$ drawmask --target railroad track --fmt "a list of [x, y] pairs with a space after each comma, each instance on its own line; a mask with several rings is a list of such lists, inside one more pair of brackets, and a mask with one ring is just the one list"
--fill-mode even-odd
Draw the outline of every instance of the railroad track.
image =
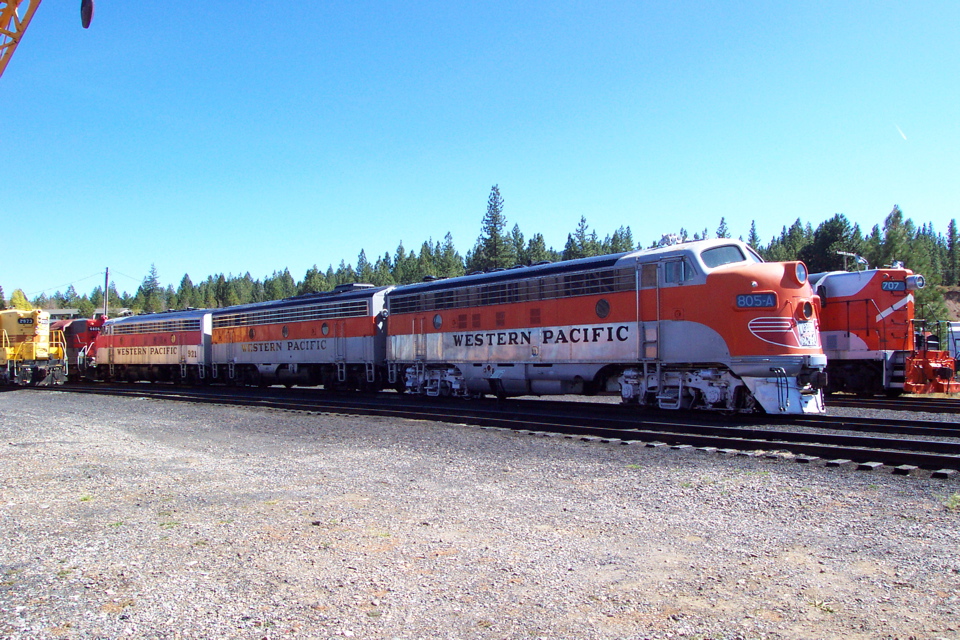
[[946, 397], [930, 397], [912, 396], [893, 398], [873, 397], [865, 398], [853, 396], [835, 394], [826, 398], [827, 407], [842, 407], [877, 410], [940, 413], [947, 413], [951, 414], [960, 413], [960, 398]]
[[468, 402], [454, 399], [424, 399], [400, 394], [336, 394], [303, 389], [292, 390], [218, 387], [190, 388], [146, 384], [98, 385], [54, 387], [57, 392], [99, 394], [310, 412], [365, 415], [450, 422], [508, 429], [537, 434], [558, 434], [569, 437], [655, 446], [692, 447], [713, 451], [738, 452], [782, 457], [791, 456], [799, 462], [823, 462], [829, 466], [852, 464], [868, 469], [884, 466], [893, 467], [895, 473], [907, 474], [917, 469], [932, 471], [935, 477], [948, 477], [960, 470], [960, 423], [823, 416], [808, 417], [754, 416], [719, 417], [644, 410], [618, 404], [512, 399]]

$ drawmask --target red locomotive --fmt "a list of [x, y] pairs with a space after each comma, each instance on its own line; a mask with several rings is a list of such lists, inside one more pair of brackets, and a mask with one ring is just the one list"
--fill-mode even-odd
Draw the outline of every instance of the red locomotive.
[[95, 354], [93, 345], [105, 320], [103, 316], [92, 319], [80, 318], [60, 320], [52, 323], [51, 329], [62, 331], [65, 340], [66, 356], [70, 380], [78, 379], [86, 373], [86, 365]]

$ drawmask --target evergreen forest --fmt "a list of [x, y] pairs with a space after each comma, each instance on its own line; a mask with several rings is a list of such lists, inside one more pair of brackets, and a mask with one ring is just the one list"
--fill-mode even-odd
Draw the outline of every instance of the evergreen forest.
[[[541, 233], [526, 237], [517, 224], [509, 227], [498, 185], [492, 186], [478, 239], [464, 255], [457, 250], [450, 232], [440, 242], [428, 237], [417, 249], [407, 249], [401, 242], [395, 251], [369, 256], [363, 248], [352, 264], [341, 258], [336, 268], [331, 263], [324, 271], [314, 264], [297, 280], [286, 267], [260, 279], [250, 275], [212, 274], [196, 281], [185, 273], [176, 285], [163, 283], [153, 265], [134, 293], [119, 292], [114, 283], [110, 284], [109, 305], [112, 310], [126, 309], [133, 313], [148, 313], [172, 309], [224, 307], [244, 303], [274, 300], [312, 292], [328, 291], [341, 284], [363, 282], [378, 285], [403, 284], [421, 281], [426, 276], [445, 278], [491, 269], [623, 252], [657, 245], [662, 238], [647, 238], [636, 241], [630, 226], [620, 226], [602, 237], [582, 216], [561, 250], [547, 246]], [[950, 320], [943, 288], [960, 285], [960, 232], [952, 219], [945, 234], [937, 232], [931, 223], [915, 224], [896, 204], [883, 220], [866, 233], [840, 213], [816, 225], [798, 219], [764, 244], [757, 234], [755, 221], [742, 239], [756, 249], [767, 261], [804, 260], [811, 273], [858, 268], [900, 264], [926, 277], [927, 287], [917, 293], [918, 316], [931, 320]], [[7, 300], [0, 286], [0, 307], [77, 308], [85, 318], [103, 307], [103, 286], [98, 286], [88, 293], [78, 293], [72, 284], [64, 291], [28, 300], [22, 289], [15, 289]], [[691, 234], [684, 228], [675, 233], [682, 240], [733, 237], [723, 217], [712, 234], [707, 227]], [[861, 261], [843, 253], [863, 257]]]

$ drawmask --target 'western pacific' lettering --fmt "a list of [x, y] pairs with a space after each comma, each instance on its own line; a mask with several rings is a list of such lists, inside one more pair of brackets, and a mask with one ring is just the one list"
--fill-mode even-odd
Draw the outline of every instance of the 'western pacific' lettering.
[[489, 345], [494, 346], [531, 344], [531, 331], [506, 331], [504, 332], [474, 333], [461, 334], [457, 333], [452, 334], [455, 346], [464, 346], [469, 347]]
[[[541, 329], [541, 344], [576, 344], [583, 343], [624, 342], [630, 339], [630, 325], [621, 325], [616, 327], [575, 327], [567, 329]], [[472, 347], [518, 345], [531, 344], [533, 331], [506, 331], [500, 332], [452, 333], [454, 347]]]
[[241, 351], [247, 353], [297, 351], [326, 350], [327, 339], [300, 340], [276, 341], [256, 343], [245, 343], [241, 344]]

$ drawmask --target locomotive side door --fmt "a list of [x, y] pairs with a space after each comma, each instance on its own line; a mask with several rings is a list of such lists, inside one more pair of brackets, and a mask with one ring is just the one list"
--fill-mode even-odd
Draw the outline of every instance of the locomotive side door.
[[346, 341], [345, 320], [337, 320], [334, 322], [335, 344], [335, 360], [338, 362], [345, 362], [347, 358], [347, 348]]
[[[696, 272], [690, 261], [685, 256], [675, 256], [662, 259], [659, 263], [659, 276], [657, 284], [657, 311], [659, 344], [658, 358], [661, 363], [668, 357], [682, 358], [687, 346], [683, 342], [682, 334], [677, 333], [678, 323], [685, 320], [685, 307], [688, 302], [688, 295], [681, 294], [679, 288], [696, 277]], [[664, 353], [664, 345], [670, 345], [668, 353]]]
[[426, 316], [421, 316], [414, 319], [415, 327], [415, 359], [419, 361], [425, 360], [427, 351], [425, 326], [426, 320]]
[[638, 359], [642, 361], [655, 361], [659, 359], [660, 353], [659, 343], [660, 325], [660, 304], [659, 263], [638, 264], [638, 289], [637, 294], [638, 330], [640, 337]]

